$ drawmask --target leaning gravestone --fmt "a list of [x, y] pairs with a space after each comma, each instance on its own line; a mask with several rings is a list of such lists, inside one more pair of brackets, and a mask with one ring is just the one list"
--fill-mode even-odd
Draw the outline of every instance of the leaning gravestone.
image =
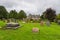
[[58, 24], [60, 25], [60, 20], [58, 20]]
[[46, 21], [46, 25], [49, 26], [50, 26], [50, 21]]

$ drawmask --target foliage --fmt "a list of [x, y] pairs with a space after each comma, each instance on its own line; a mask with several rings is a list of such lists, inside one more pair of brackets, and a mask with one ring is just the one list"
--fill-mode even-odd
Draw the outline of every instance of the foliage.
[[7, 19], [7, 15], [8, 13], [5, 7], [4, 6], [0, 6], [0, 19], [4, 18]]
[[18, 17], [17, 18], [18, 15], [16, 11], [17, 10], [11, 10], [9, 14], [9, 18], [12, 18], [17, 19]]
[[21, 19], [26, 18], [27, 17], [26, 13], [22, 10], [21, 10], [18, 15], [18, 18]]
[[50, 8], [48, 8], [48, 10], [47, 8], [45, 12], [43, 12], [44, 17], [43, 15], [43, 17], [51, 21], [55, 21], [54, 20], [56, 17], [56, 11]]
[[5, 22], [1, 21], [0, 22], [0, 27], [3, 27], [7, 24]]

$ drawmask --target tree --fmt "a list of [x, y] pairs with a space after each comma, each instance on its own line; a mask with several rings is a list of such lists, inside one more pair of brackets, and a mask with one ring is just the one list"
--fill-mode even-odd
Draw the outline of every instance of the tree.
[[9, 14], [9, 18], [12, 18], [17, 19], [17, 15], [18, 17], [16, 10], [11, 10]]
[[44, 15], [41, 15], [40, 18], [43, 19], [44, 19]]
[[50, 8], [48, 8], [48, 10], [47, 8], [45, 12], [43, 12], [44, 18], [48, 19], [50, 21], [54, 21], [54, 20], [56, 17], [56, 11]]
[[22, 10], [21, 10], [18, 15], [18, 18], [21, 19], [26, 18], [27, 17], [25, 12]]
[[4, 19], [3, 18], [7, 19], [8, 12], [7, 11], [5, 7], [4, 6], [0, 6], [0, 19]]

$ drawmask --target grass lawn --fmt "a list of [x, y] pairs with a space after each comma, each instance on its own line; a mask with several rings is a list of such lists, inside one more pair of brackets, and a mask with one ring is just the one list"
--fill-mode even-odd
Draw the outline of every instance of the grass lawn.
[[[60, 40], [60, 26], [54, 23], [51, 24], [50, 27], [46, 26], [47, 25], [42, 26], [41, 27], [39, 23], [24, 23], [26, 24], [21, 23], [22, 27], [15, 30], [11, 29], [6, 30], [0, 29], [0, 40]], [[41, 31], [37, 33], [33, 33], [32, 30], [33, 27], [38, 27], [40, 30]]]

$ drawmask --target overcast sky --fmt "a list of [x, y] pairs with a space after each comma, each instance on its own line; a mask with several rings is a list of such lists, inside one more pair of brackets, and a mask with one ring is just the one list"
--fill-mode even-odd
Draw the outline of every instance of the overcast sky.
[[40, 14], [41, 16], [42, 12], [43, 12], [48, 8], [50, 8], [51, 6], [51, 8], [56, 10], [57, 13], [60, 13], [60, 0], [0, 0], [0, 5], [1, 5], [5, 6], [8, 11], [12, 10], [13, 9], [14, 9], [19, 12], [20, 10], [24, 10], [27, 14], [31, 13], [32, 14]]

